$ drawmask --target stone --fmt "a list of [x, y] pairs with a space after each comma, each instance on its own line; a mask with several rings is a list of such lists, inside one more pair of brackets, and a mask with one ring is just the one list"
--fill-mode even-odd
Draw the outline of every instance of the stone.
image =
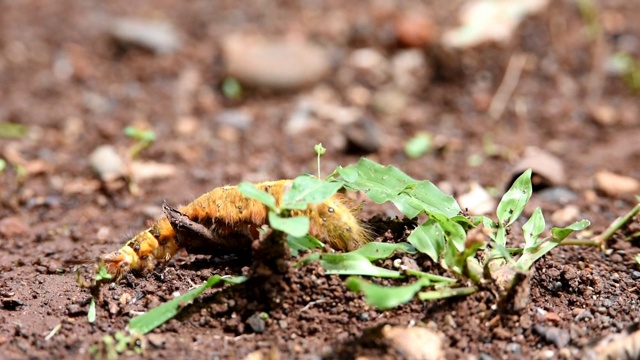
[[222, 39], [222, 54], [227, 75], [236, 79], [243, 85], [279, 91], [290, 91], [317, 83], [329, 73], [331, 66], [329, 55], [325, 49], [304, 39], [276, 38], [269, 39], [260, 37], [237, 34], [232, 34]]

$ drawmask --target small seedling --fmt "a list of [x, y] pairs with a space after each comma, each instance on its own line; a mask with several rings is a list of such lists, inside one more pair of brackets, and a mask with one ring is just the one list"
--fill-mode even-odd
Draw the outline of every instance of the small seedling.
[[24, 125], [10, 122], [0, 122], [0, 138], [10, 138], [8, 139], [22, 138], [26, 136], [28, 132], [28, 128]]
[[227, 98], [231, 100], [237, 100], [243, 97], [243, 89], [240, 83], [236, 79], [231, 77], [226, 77], [223, 81], [221, 88], [223, 95]]
[[135, 354], [140, 355], [143, 353], [142, 339], [136, 336], [127, 336], [125, 333], [117, 331], [113, 336], [109, 335], [104, 336], [99, 344], [90, 346], [88, 352], [92, 358], [98, 360], [102, 359], [113, 360], [117, 360], [121, 354], [126, 354], [131, 355]]
[[133, 126], [126, 126], [124, 129], [124, 133], [126, 136], [136, 140], [135, 144], [129, 148], [129, 153], [132, 158], [135, 158], [143, 150], [151, 146], [156, 139], [156, 135], [154, 131], [150, 130], [144, 130], [137, 128]]
[[427, 133], [419, 133], [419, 134], [410, 139], [405, 145], [404, 151], [407, 157], [414, 159], [421, 157], [431, 151], [433, 144], [433, 140], [431, 135]]
[[105, 281], [110, 280], [114, 277], [110, 274], [109, 273], [104, 265], [104, 263], [103, 263], [99, 265], [97, 270], [96, 271], [94, 278], [96, 282], [101, 282]]
[[88, 312], [87, 316], [88, 322], [92, 324], [95, 322], [96, 318], [96, 309], [95, 300], [92, 296], [90, 303]]
[[326, 149], [323, 147], [321, 143], [314, 145], [314, 149], [317, 155], [317, 165], [318, 175], [318, 179], [322, 179], [321, 174], [320, 157], [324, 155], [326, 153]]

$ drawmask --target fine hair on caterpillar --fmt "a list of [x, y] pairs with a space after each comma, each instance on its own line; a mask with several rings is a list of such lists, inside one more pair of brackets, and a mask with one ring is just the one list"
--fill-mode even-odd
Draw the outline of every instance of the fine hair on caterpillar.
[[[101, 257], [109, 273], [116, 279], [132, 270], [143, 271], [152, 269], [155, 262], [166, 263], [182, 248], [193, 254], [208, 254], [215, 255], [216, 251], [248, 248], [253, 240], [259, 237], [259, 228], [268, 223], [268, 208], [263, 204], [242, 194], [235, 185], [216, 188], [197, 198], [189, 204], [172, 210], [166, 203], [162, 206], [164, 214], [147, 229], [132, 237], [123, 247], [116, 251]], [[321, 203], [311, 204], [304, 210], [291, 210], [291, 216], [307, 216], [310, 221], [309, 234], [317, 238], [336, 250], [354, 250], [371, 239], [370, 231], [354, 216], [360, 206], [351, 206], [351, 202], [343, 193], [336, 193]], [[292, 180], [280, 180], [255, 184], [256, 188], [271, 194], [279, 206], [285, 192], [291, 188]]]

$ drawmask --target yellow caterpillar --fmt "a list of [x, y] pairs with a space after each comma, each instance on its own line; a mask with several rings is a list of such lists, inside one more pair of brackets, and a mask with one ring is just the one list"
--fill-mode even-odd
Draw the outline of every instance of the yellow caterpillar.
[[[268, 209], [258, 201], [248, 198], [238, 191], [236, 186], [218, 187], [199, 197], [189, 204], [176, 210], [165, 207], [165, 214], [148, 229], [134, 236], [121, 249], [101, 257], [109, 273], [115, 278], [119, 278], [131, 270], [142, 271], [152, 269], [155, 261], [167, 262], [183, 247], [190, 253], [203, 254], [214, 254], [217, 249], [232, 249], [247, 246], [247, 240], [251, 241], [258, 238], [258, 228], [267, 223]], [[335, 249], [342, 250], [353, 250], [370, 240], [370, 233], [355, 217], [356, 208], [348, 206], [349, 201], [343, 194], [337, 193], [322, 203], [309, 205], [306, 210], [292, 211], [292, 216], [304, 215], [310, 219], [309, 234], [319, 239]], [[272, 195], [279, 206], [285, 192], [291, 187], [292, 180], [280, 180], [254, 184], [257, 188]], [[179, 224], [173, 223], [167, 216], [167, 211], [172, 212], [186, 224], [186, 230]], [[202, 227], [205, 231], [191, 231]]]

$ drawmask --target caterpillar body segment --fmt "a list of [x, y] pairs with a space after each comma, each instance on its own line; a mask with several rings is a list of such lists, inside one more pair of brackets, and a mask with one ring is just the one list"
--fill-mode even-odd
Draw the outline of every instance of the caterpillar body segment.
[[[155, 261], [167, 262], [182, 248], [193, 254], [215, 254], [216, 250], [247, 248], [251, 241], [258, 238], [258, 228], [268, 222], [268, 208], [260, 202], [247, 197], [238, 191], [236, 186], [217, 187], [188, 204], [175, 210], [164, 205], [164, 214], [148, 229], [134, 236], [121, 249], [101, 257], [108, 271], [114, 278], [118, 278], [131, 270], [145, 271], [153, 268]], [[306, 210], [293, 210], [291, 216], [307, 216], [310, 220], [309, 234], [319, 239], [335, 249], [342, 250], [353, 250], [370, 240], [370, 233], [355, 217], [356, 208], [349, 206], [349, 201], [342, 193], [336, 193], [322, 203], [309, 205]], [[280, 180], [254, 184], [257, 188], [272, 195], [279, 206], [285, 192], [290, 189], [293, 180]]]

